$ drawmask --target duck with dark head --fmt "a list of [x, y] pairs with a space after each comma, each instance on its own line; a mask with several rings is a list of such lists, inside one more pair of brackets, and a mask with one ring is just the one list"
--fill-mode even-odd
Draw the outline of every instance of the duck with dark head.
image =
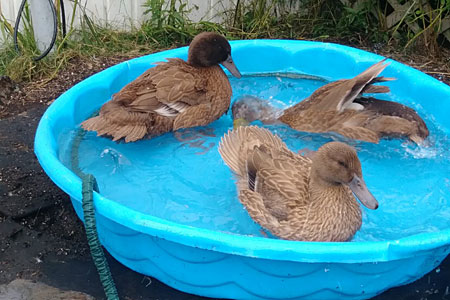
[[149, 69], [114, 95], [111, 100], [103, 105], [98, 115], [85, 121], [81, 125], [85, 130], [96, 131], [99, 136], [109, 136], [115, 141], [122, 139], [126, 142], [131, 142], [146, 138], [150, 138], [168, 132], [180, 129], [207, 125], [217, 119], [227, 111], [229, 107], [232, 93], [232, 88], [226, 75], [220, 66], [220, 64], [229, 70], [234, 77], [241, 78], [240, 73], [234, 63], [231, 54], [231, 47], [228, 41], [221, 35], [211, 32], [204, 32], [196, 35], [189, 47], [187, 61], [177, 58], [169, 58], [167, 62], [161, 62]]

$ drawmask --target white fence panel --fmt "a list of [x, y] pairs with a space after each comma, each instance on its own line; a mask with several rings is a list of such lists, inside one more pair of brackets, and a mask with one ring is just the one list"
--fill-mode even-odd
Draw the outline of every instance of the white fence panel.
[[[74, 26], [79, 25], [82, 14], [82, 10], [98, 24], [111, 26], [113, 28], [126, 30], [140, 25], [149, 16], [144, 14], [145, 9], [144, 5], [147, 0], [79, 0], [80, 7], [76, 11], [76, 15], [74, 19]], [[233, 7], [235, 0], [187, 0], [187, 8], [191, 9], [188, 17], [193, 21], [198, 21], [203, 20], [207, 21], [220, 22], [223, 16], [220, 13]], [[0, 0], [0, 11], [13, 27], [21, 1], [22, 0]], [[73, 5], [73, 1], [63, 0], [65, 5], [66, 18], [68, 27], [72, 18]], [[48, 0], [36, 0], [44, 2], [41, 4], [47, 6]], [[0, 42], [4, 38], [0, 33]], [[167, 5], [171, 1], [166, 1]], [[52, 27], [50, 22], [49, 27]]]

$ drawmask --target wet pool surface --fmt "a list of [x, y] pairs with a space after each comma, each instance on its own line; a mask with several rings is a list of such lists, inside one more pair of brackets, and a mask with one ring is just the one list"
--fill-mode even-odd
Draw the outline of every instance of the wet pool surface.
[[[263, 236], [259, 225], [254, 223], [238, 200], [232, 175], [221, 159], [217, 150], [218, 141], [232, 126], [232, 117], [228, 114], [206, 127], [182, 130], [176, 133], [169, 133], [153, 139], [127, 144], [113, 142], [106, 138], [96, 137], [95, 133], [87, 133], [79, 147], [80, 166], [83, 171], [94, 175], [97, 179], [101, 193], [106, 197], [141, 212], [191, 226], [245, 235]], [[369, 188], [380, 203], [379, 210], [371, 211], [364, 209], [362, 229], [355, 236], [354, 241], [370, 241], [395, 239], [423, 232], [439, 231], [450, 227], [450, 208], [448, 204], [450, 192], [450, 141], [441, 128], [421, 106], [409, 99], [397, 99], [390, 93], [378, 98], [398, 101], [417, 110], [430, 129], [429, 148], [420, 147], [403, 140], [383, 140], [377, 145], [361, 142], [351, 142], [357, 149], [362, 164], [364, 178]], [[238, 80], [230, 78], [233, 89], [233, 100], [245, 95], [253, 95], [267, 100], [279, 108], [287, 107], [308, 96], [326, 82], [319, 80], [279, 77], [247, 77]], [[315, 150], [321, 145], [335, 138], [331, 135], [326, 136], [293, 131], [285, 126], [268, 126], [283, 139], [293, 151], [305, 148]], [[60, 159], [70, 167], [71, 139], [77, 132], [68, 132], [61, 137]]]

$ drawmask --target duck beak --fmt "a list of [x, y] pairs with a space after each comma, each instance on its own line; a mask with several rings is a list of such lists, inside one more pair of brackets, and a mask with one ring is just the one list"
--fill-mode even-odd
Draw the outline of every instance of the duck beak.
[[233, 129], [235, 129], [241, 126], [248, 126], [250, 123], [246, 120], [242, 118], [238, 118], [233, 121]]
[[227, 59], [221, 63], [226, 69], [228, 69], [233, 76], [239, 79], [240, 77], [241, 79], [241, 74], [235, 65], [231, 56], [230, 54]]
[[358, 176], [355, 174], [352, 180], [348, 185], [352, 191], [360, 201], [363, 205], [370, 209], [377, 209], [378, 207], [378, 202], [368, 189], [363, 179]]

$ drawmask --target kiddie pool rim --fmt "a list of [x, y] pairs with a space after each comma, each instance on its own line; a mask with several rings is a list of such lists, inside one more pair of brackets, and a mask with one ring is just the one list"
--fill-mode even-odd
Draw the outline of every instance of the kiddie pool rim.
[[[230, 254], [275, 260], [303, 262], [356, 263], [387, 261], [408, 258], [423, 252], [450, 244], [450, 229], [434, 232], [417, 234], [396, 240], [361, 242], [307, 242], [280, 240], [246, 236], [216, 231], [184, 225], [135, 211], [104, 197], [100, 194], [94, 192], [94, 200], [96, 212], [109, 219], [133, 230], [170, 241], [188, 246]], [[52, 126], [59, 113], [73, 107], [67, 104], [75, 99], [74, 95], [85, 88], [99, 76], [103, 76], [109, 72], [116, 72], [118, 67], [124, 64], [130, 65], [128, 60], [96, 74], [75, 85], [53, 102], [41, 118], [36, 132], [35, 143], [35, 153], [42, 167], [55, 184], [75, 200], [81, 203], [81, 180], [58, 159], [58, 146], [57, 141], [52, 132]], [[366, 51], [336, 44], [305, 41], [279, 40], [248, 40], [246, 41], [231, 41], [233, 51], [249, 45], [279, 47], [286, 49], [293, 49], [295, 45], [307, 43], [314, 47], [320, 47], [347, 53], [356, 56], [368, 56], [375, 60], [383, 57]], [[450, 96], [450, 87], [431, 77], [417, 70], [392, 60], [391, 66], [403, 72], [408, 72], [413, 76], [420, 76], [420, 80], [425, 80], [430, 85], [440, 85], [439, 88], [447, 89]], [[151, 54], [153, 62], [161, 61], [165, 58], [182, 56], [186, 54], [188, 47], [183, 47]], [[136, 58], [132, 60], [138, 60], [143, 58]]]

